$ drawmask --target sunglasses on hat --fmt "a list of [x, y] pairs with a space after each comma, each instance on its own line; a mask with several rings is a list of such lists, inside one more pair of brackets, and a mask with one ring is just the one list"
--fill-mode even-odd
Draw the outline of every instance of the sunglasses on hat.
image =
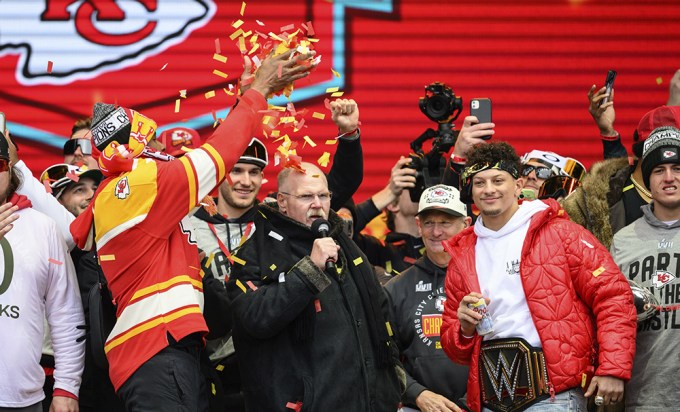
[[65, 142], [64, 147], [64, 155], [73, 155], [79, 146], [83, 155], [92, 155], [92, 145], [90, 139], [70, 139]]
[[549, 198], [558, 199], [561, 197], [566, 197], [574, 191], [580, 186], [580, 182], [575, 178], [568, 176], [553, 176], [548, 179], [542, 184], [538, 194], [538, 199], [545, 199]]
[[550, 178], [553, 174], [551, 169], [543, 166], [523, 165], [520, 172], [523, 177], [527, 177], [531, 172], [535, 172], [537, 178], [542, 179], [546, 179]]
[[41, 174], [40, 179], [41, 182], [47, 181], [52, 185], [60, 180], [65, 179], [69, 171], [69, 165], [65, 164], [58, 164], [53, 166], [52, 166], [47, 169]]

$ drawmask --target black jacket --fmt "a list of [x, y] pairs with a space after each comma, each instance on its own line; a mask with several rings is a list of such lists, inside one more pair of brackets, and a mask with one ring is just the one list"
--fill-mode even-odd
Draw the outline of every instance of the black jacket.
[[339, 274], [328, 275], [317, 268], [309, 257], [314, 237], [309, 229], [279, 213], [275, 206], [259, 205], [255, 222], [256, 232], [237, 252], [232, 275], [227, 284], [234, 317], [233, 335], [243, 382], [247, 410], [268, 412], [289, 410], [286, 405], [302, 404], [302, 411], [395, 411], [400, 399], [403, 370], [398, 360], [396, 344], [388, 336], [386, 321], [388, 316], [387, 301], [365, 257], [344, 233], [337, 215], [330, 213], [331, 235], [341, 247]]
[[459, 399], [465, 395], [468, 375], [468, 367], [453, 363], [442, 350], [440, 342], [440, 330], [445, 299], [444, 282], [447, 268], [440, 268], [424, 256], [408, 269], [388, 282], [385, 287], [390, 305], [391, 322], [394, 326], [395, 337], [401, 353], [401, 360], [406, 371], [407, 383], [406, 391], [403, 396], [404, 405], [415, 407], [415, 400], [422, 391], [429, 390], [463, 406]]

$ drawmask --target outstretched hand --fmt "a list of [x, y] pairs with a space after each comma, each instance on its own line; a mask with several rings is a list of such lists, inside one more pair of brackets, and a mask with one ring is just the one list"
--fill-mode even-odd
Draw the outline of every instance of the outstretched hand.
[[[255, 78], [251, 84], [251, 88], [268, 97], [273, 93], [282, 90], [289, 84], [307, 76], [312, 69], [317, 66], [312, 62], [305, 63], [305, 61], [312, 58], [316, 54], [313, 50], [306, 54], [295, 54], [296, 50], [289, 50], [277, 56], [270, 54], [261, 64], [254, 74]], [[244, 65], [244, 69], [247, 62]]]
[[[611, 137], [616, 136], [617, 132], [614, 128], [615, 117], [614, 100], [614, 89], [611, 90], [611, 95], [606, 93], [606, 88], [604, 87], [596, 91], [596, 86], [592, 85], [588, 93], [588, 97], [590, 102], [589, 107], [589, 112], [595, 121], [602, 135]], [[608, 102], [600, 105], [600, 103], [605, 97], [609, 97]]]

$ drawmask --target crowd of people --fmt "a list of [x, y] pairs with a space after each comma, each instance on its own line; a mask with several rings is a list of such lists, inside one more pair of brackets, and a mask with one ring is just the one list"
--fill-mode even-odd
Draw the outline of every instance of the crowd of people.
[[[638, 124], [630, 158], [615, 129], [614, 96], [593, 85], [588, 94], [590, 112], [603, 140], [603, 160], [587, 171], [579, 160], [537, 148], [519, 157], [514, 148], [495, 135], [494, 124], [465, 117], [441, 181], [428, 187], [413, 201], [417, 172], [410, 156], [397, 159], [385, 188], [358, 205], [352, 199], [364, 176], [358, 104], [349, 98], [329, 102], [339, 142], [328, 174], [312, 163], [293, 163], [278, 172], [277, 191], [266, 197], [260, 191], [270, 158], [259, 135], [268, 95], [305, 76], [314, 68], [313, 54], [292, 57], [289, 52], [265, 59], [252, 77], [241, 83], [240, 97], [229, 115], [208, 138], [181, 126], [158, 134], [156, 122], [134, 109], [96, 102], [91, 118], [78, 120], [64, 146], [64, 163], [52, 165], [37, 180], [21, 158], [8, 130], [0, 140], [0, 237], [4, 266], [0, 290], [0, 411], [381, 411], [672, 411], [679, 400], [672, 373], [678, 361], [673, 344], [677, 328], [680, 264], [674, 246], [680, 243], [680, 70], [673, 77], [669, 102], [646, 113]], [[384, 240], [363, 232], [366, 224], [385, 212], [389, 232]]]

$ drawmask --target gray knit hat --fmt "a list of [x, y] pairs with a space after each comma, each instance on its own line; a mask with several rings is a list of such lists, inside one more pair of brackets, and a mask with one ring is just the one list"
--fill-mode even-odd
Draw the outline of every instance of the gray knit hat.
[[94, 104], [91, 131], [93, 144], [99, 151], [103, 151], [111, 142], [116, 141], [120, 144], [127, 144], [129, 141], [131, 129], [130, 119], [124, 108], [104, 103], [98, 102]]
[[653, 169], [658, 165], [671, 163], [676, 164], [680, 164], [680, 130], [671, 126], [664, 126], [654, 129], [644, 143], [642, 161], [642, 173], [645, 186], [649, 189], [650, 185], [650, 176]]

